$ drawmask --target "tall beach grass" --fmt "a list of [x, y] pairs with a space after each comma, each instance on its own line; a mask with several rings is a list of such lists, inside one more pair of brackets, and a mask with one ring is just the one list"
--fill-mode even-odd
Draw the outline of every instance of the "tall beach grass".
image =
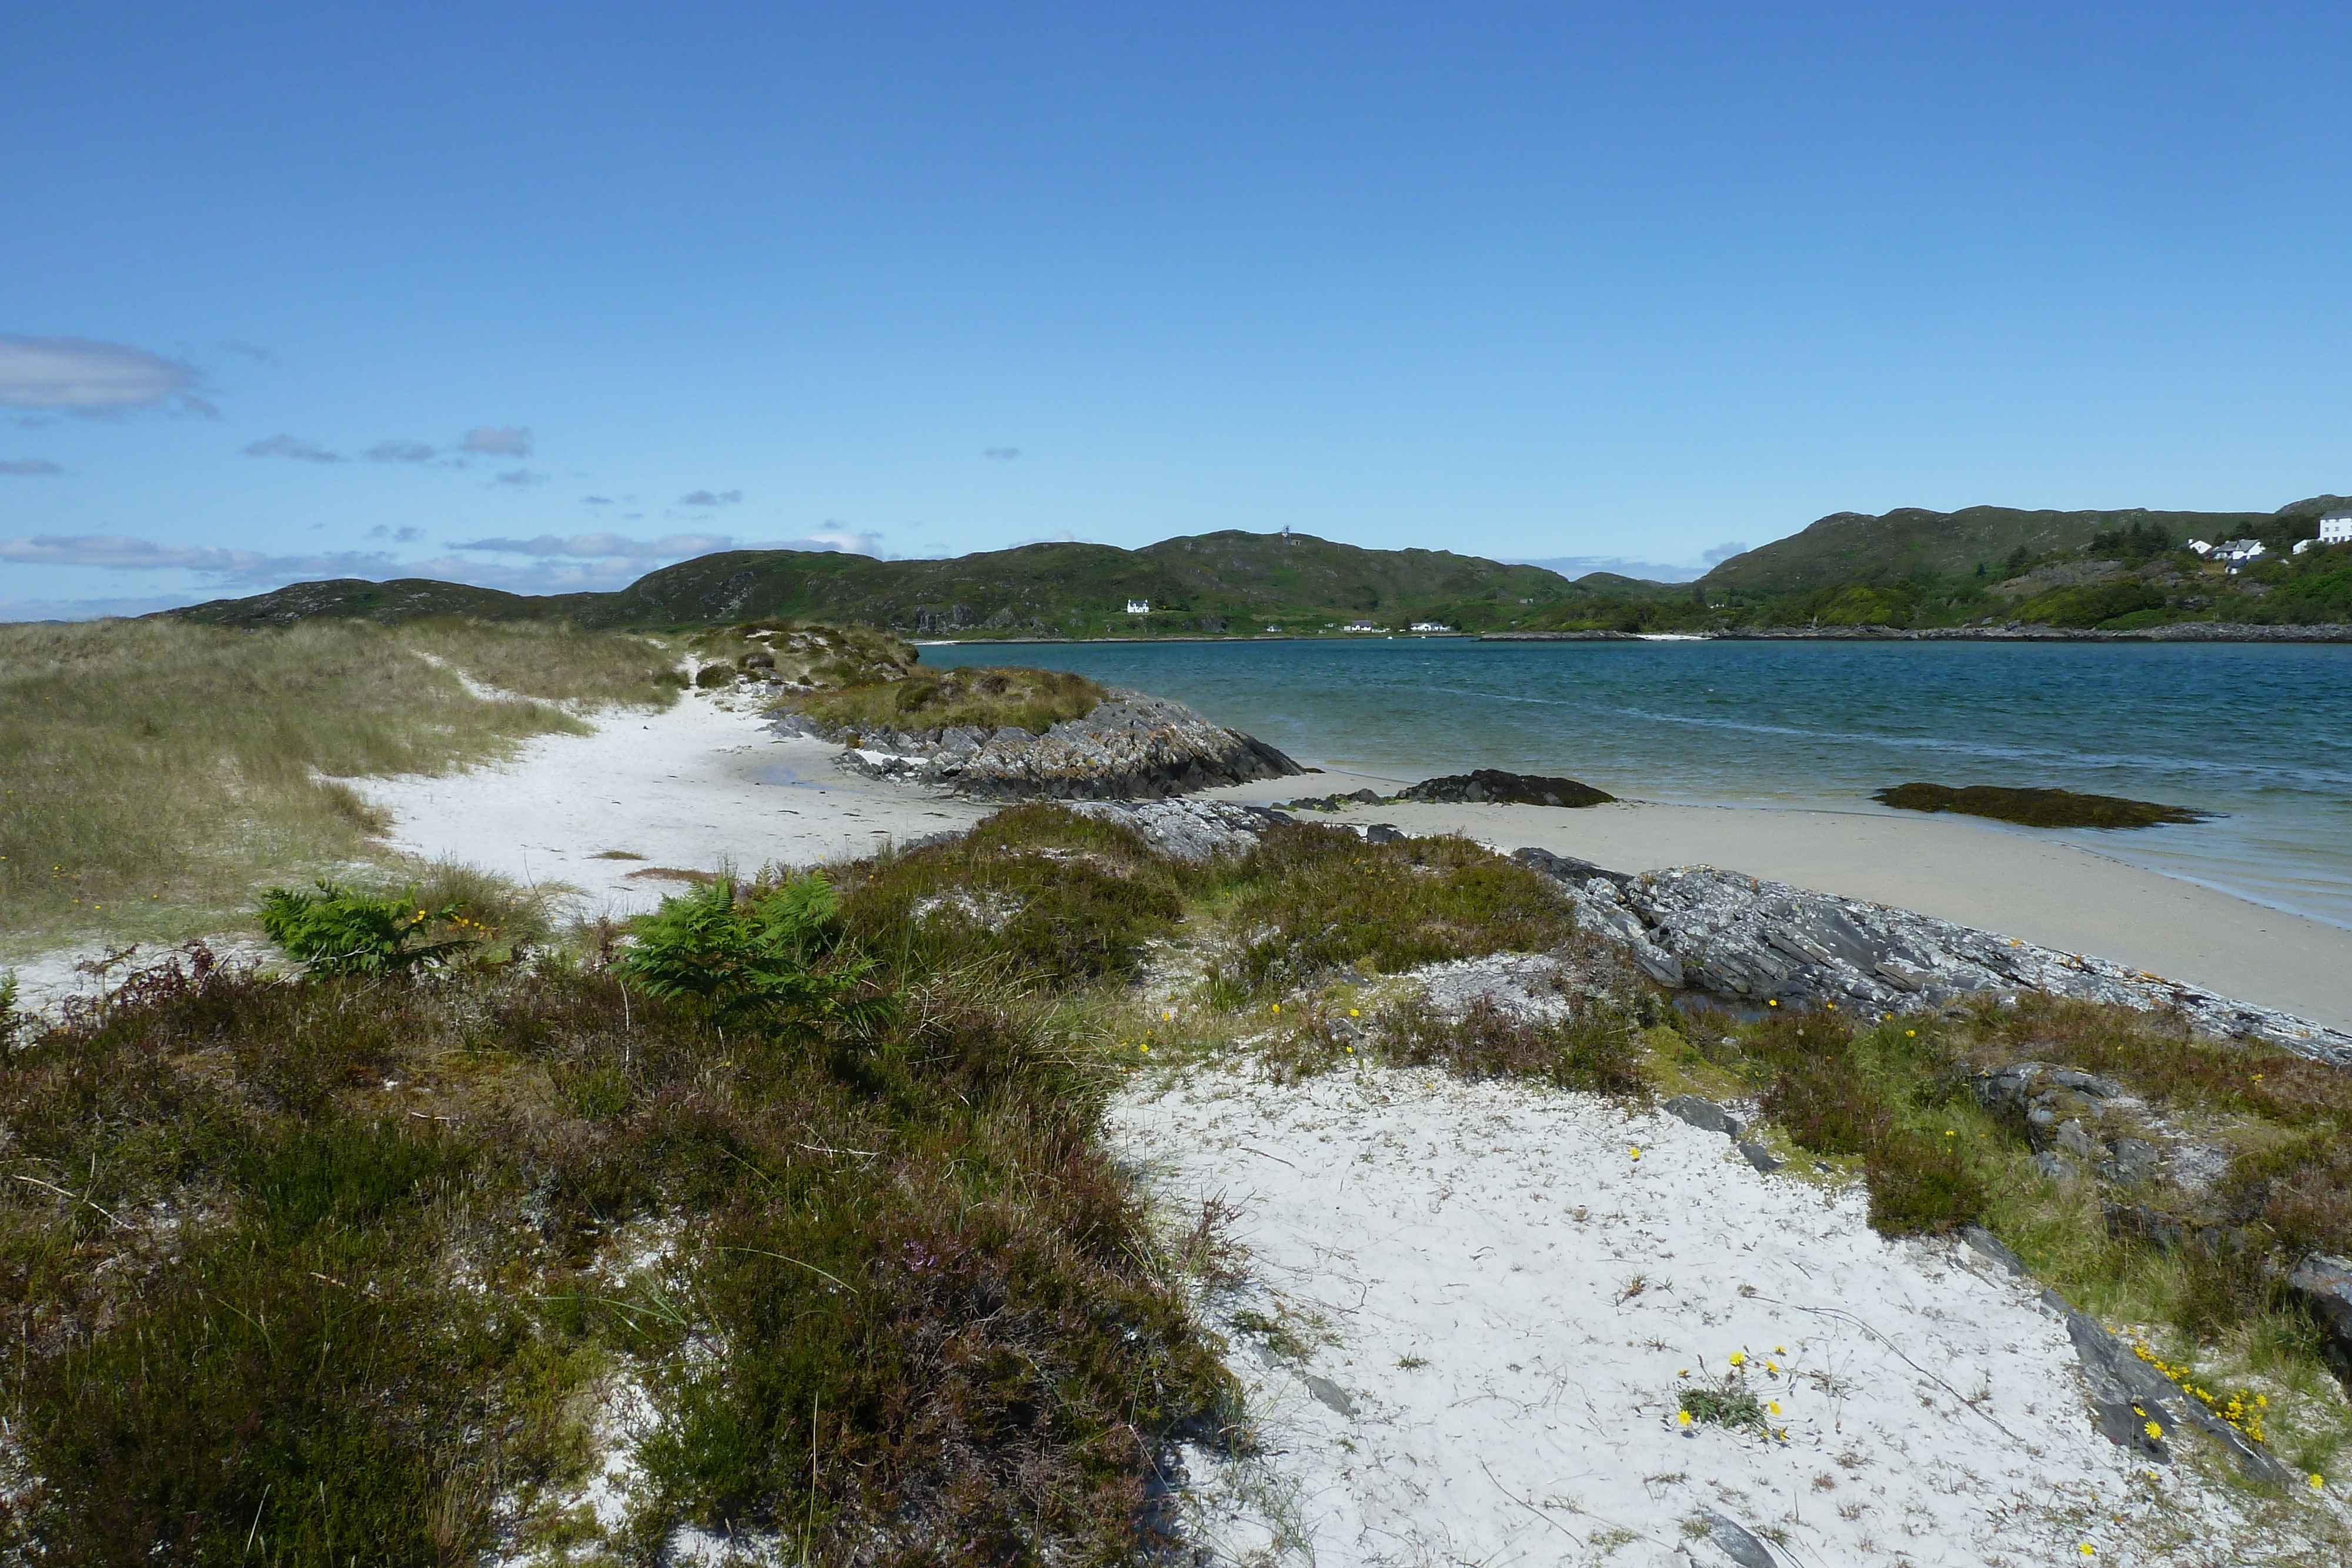
[[0, 625], [0, 948], [20, 950], [74, 937], [165, 939], [250, 908], [255, 883], [364, 858], [378, 821], [341, 777], [432, 771], [503, 758], [531, 736], [584, 730], [578, 713], [604, 706], [664, 706], [677, 694], [672, 654], [647, 639], [544, 626], [434, 622], [388, 628], [352, 620], [245, 632], [158, 620]]

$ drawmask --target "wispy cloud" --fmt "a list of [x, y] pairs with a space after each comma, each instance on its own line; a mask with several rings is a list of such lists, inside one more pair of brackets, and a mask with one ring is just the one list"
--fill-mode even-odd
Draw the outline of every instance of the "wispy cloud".
[[1019, 458], [1023, 454], [1020, 448], [1012, 446], [986, 448], [982, 455], [986, 458], [1003, 461], [1007, 461]]
[[306, 439], [282, 433], [274, 436], [251, 443], [242, 449], [244, 455], [256, 457], [280, 457], [319, 464], [335, 464], [344, 460], [341, 455]]
[[16, 459], [13, 460], [0, 460], [0, 475], [21, 476], [37, 476], [55, 475], [64, 472], [58, 464], [44, 459]]
[[535, 486], [545, 482], [547, 476], [525, 468], [502, 472], [497, 475], [494, 483], [499, 486], [514, 487], [526, 487]]
[[416, 464], [429, 461], [436, 455], [436, 448], [413, 440], [384, 440], [367, 450], [364, 455], [371, 460], [382, 463]]
[[203, 571], [233, 579], [274, 579], [281, 581], [304, 576], [359, 576], [383, 566], [391, 557], [338, 550], [322, 555], [266, 555], [260, 550], [223, 550], [217, 546], [163, 546], [124, 534], [43, 534], [33, 538], [0, 539], [0, 561], [25, 567], [105, 567], [110, 571]]
[[1707, 565], [1712, 566], [1747, 551], [1749, 548], [1746, 543], [1738, 541], [1727, 541], [1702, 551], [1702, 559]]
[[709, 508], [741, 503], [744, 495], [740, 489], [718, 492], [701, 488], [681, 497], [679, 505], [691, 507]]
[[641, 559], [675, 559], [736, 548], [728, 536], [707, 534], [677, 534], [656, 539], [638, 539], [608, 531], [564, 537], [542, 535], [529, 538], [496, 538], [454, 543], [450, 548], [459, 550], [551, 558]]
[[0, 333], [0, 406], [67, 410], [85, 413], [105, 413], [173, 402], [192, 412], [217, 414], [212, 405], [194, 394], [201, 378], [194, 367], [128, 345], [74, 338], [47, 338]]
[[500, 427], [485, 425], [470, 429], [460, 440], [459, 450], [471, 454], [520, 457], [527, 457], [532, 455], [534, 442], [531, 429], [528, 427]]
[[277, 356], [266, 347], [239, 340], [224, 340], [218, 345], [223, 350], [253, 360], [260, 363], [274, 366], [278, 363]]
[[424, 538], [424, 529], [414, 526], [404, 526], [394, 530], [383, 525], [378, 525], [367, 530], [365, 537], [372, 539], [390, 538], [397, 542], [413, 542]]
[[581, 504], [594, 506], [609, 506], [614, 504], [613, 498], [604, 497], [593, 496], [581, 497]]

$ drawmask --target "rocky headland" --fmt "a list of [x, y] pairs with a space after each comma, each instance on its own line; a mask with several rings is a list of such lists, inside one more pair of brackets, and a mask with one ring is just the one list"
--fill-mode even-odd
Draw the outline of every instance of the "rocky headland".
[[858, 731], [788, 711], [773, 724], [779, 734], [813, 737], [845, 745], [836, 765], [871, 778], [938, 787], [978, 800], [1160, 800], [1223, 786], [1303, 774], [1306, 770], [1281, 751], [1244, 733], [1215, 725], [1182, 704], [1128, 690], [1111, 689], [1091, 712], [1035, 733], [1008, 726], [991, 730], [956, 726], [919, 730], [872, 729]]

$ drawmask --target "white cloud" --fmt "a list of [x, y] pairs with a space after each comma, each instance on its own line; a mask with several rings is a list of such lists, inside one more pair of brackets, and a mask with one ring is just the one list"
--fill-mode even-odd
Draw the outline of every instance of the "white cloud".
[[382, 442], [368, 450], [363, 455], [375, 462], [413, 464], [429, 461], [436, 455], [436, 449], [427, 444], [413, 441], [394, 439]]
[[277, 456], [320, 464], [335, 464], [344, 460], [340, 455], [306, 439], [282, 433], [271, 437], [251, 443], [242, 449], [244, 455], [256, 457]]
[[707, 508], [741, 503], [744, 493], [739, 489], [715, 493], [706, 488], [688, 494], [680, 499], [680, 506]]
[[81, 621], [105, 617], [133, 617], [188, 603], [186, 594], [167, 596], [102, 597], [79, 600], [53, 600], [33, 599], [0, 600], [0, 622], [51, 621]]
[[21, 476], [44, 476], [63, 473], [62, 468], [56, 463], [42, 459], [18, 459], [15, 460], [0, 460], [0, 475]]
[[1746, 543], [1738, 541], [1727, 541], [1702, 551], [1702, 559], [1707, 565], [1712, 566], [1747, 551], [1749, 548]]
[[507, 427], [479, 426], [467, 431], [460, 441], [459, 449], [467, 453], [520, 457], [530, 456], [533, 449], [533, 435], [530, 427]]
[[551, 558], [638, 559], [675, 559], [736, 548], [728, 536], [703, 534], [671, 535], [659, 539], [641, 540], [607, 531], [561, 538], [549, 534], [529, 538], [494, 538], [454, 544], [451, 548], [460, 550]]
[[97, 567], [119, 570], [189, 570], [210, 572], [231, 572], [260, 566], [268, 559], [258, 552], [224, 549], [213, 547], [161, 546], [128, 536], [41, 536], [0, 541], [0, 560], [16, 564]]
[[176, 398], [197, 412], [216, 412], [192, 394], [200, 379], [194, 368], [127, 345], [72, 338], [43, 338], [0, 333], [0, 405], [100, 413], [161, 404]]

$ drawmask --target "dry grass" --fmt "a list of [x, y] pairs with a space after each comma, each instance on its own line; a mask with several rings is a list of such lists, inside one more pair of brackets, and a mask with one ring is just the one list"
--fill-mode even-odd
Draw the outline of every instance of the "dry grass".
[[[0, 943], [20, 949], [88, 934], [152, 941], [212, 928], [248, 909], [257, 883], [294, 879], [362, 856], [378, 821], [338, 777], [439, 770], [500, 757], [527, 737], [583, 727], [563, 706], [665, 705], [676, 693], [671, 654], [644, 639], [541, 626], [422, 622], [390, 630], [360, 621], [308, 623], [281, 631], [232, 631], [165, 620], [0, 626]], [[508, 695], [469, 694], [463, 675]]]
[[889, 684], [861, 684], [787, 699], [788, 706], [824, 723], [859, 732], [889, 729], [918, 731], [960, 727], [990, 730], [1007, 727], [1040, 735], [1057, 723], [1084, 716], [1104, 699], [1104, 689], [1088, 678], [1067, 672], [1006, 666], [913, 672]]

